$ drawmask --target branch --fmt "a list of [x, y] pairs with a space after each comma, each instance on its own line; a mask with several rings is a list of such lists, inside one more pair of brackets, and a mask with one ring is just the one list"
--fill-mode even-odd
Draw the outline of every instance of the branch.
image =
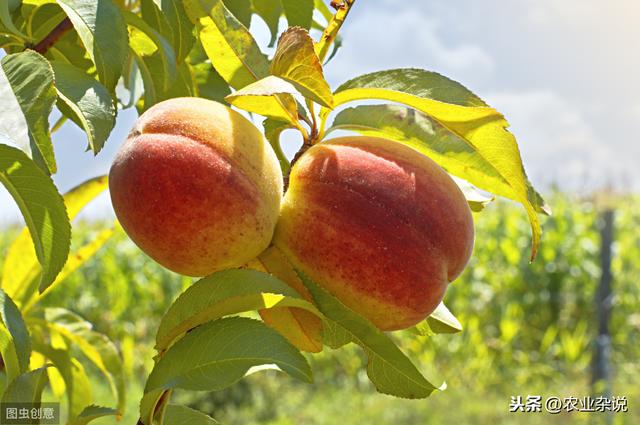
[[355, 2], [355, 0], [344, 0], [340, 1], [332, 1], [331, 6], [335, 8], [336, 12], [323, 32], [321, 39], [318, 42], [315, 47], [316, 53], [321, 63], [323, 63], [329, 51], [330, 46], [334, 41], [351, 8]]
[[67, 16], [63, 21], [62, 21], [46, 36], [42, 40], [36, 44], [32, 46], [27, 47], [41, 54], [45, 54], [47, 50], [61, 38], [68, 31], [73, 28], [73, 24]]

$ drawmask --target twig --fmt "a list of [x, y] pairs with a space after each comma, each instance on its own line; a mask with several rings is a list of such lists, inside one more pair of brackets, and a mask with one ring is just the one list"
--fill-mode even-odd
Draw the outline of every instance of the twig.
[[334, 41], [340, 29], [353, 5], [356, 0], [343, 0], [341, 1], [332, 1], [331, 6], [335, 8], [336, 12], [324, 31], [321, 38], [316, 45], [316, 53], [321, 63], [323, 63], [329, 51], [329, 48]]
[[312, 127], [312, 123], [310, 119], [304, 115], [300, 113], [298, 113], [298, 119], [301, 120], [302, 120], [311, 127]]
[[67, 16], [63, 21], [62, 21], [46, 36], [42, 40], [36, 44], [32, 46], [26, 46], [29, 48], [41, 54], [43, 54], [64, 35], [68, 31], [73, 28], [73, 24]]

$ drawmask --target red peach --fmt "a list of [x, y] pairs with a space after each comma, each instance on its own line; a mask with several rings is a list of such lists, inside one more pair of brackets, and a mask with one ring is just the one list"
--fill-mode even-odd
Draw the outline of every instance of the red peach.
[[176, 98], [159, 103], [141, 115], [115, 159], [110, 171], [109, 184], [113, 206], [120, 223], [134, 242], [154, 260], [173, 271], [190, 276], [203, 276], [222, 269], [241, 266], [264, 250], [270, 243], [277, 219], [282, 193], [282, 174], [275, 154], [256, 127], [240, 114], [219, 103], [199, 98]]
[[474, 240], [473, 220], [464, 195], [448, 174], [432, 160], [411, 148], [394, 141], [371, 137], [343, 137], [320, 143], [308, 150], [294, 166], [290, 178], [290, 185], [284, 199], [273, 243], [283, 251], [293, 265], [354, 310], [385, 331], [403, 329], [416, 324], [432, 313], [442, 299], [448, 284], [462, 272], [472, 252]]

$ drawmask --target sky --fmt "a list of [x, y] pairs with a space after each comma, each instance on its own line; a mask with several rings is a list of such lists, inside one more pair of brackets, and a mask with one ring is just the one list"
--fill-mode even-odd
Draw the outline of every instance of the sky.
[[[341, 32], [344, 38], [343, 47], [325, 69], [325, 76], [332, 87], [363, 73], [393, 68], [416, 67], [439, 72], [462, 83], [506, 116], [518, 141], [526, 170], [535, 187], [544, 194], [554, 184], [567, 191], [589, 192], [609, 185], [623, 191], [640, 190], [640, 144], [634, 138], [640, 131], [640, 48], [640, 3], [635, 0], [506, 0], [410, 1], [384, 0], [357, 0]], [[73, 123], [67, 123], [52, 137], [60, 171], [53, 178], [62, 193], [89, 178], [107, 173], [112, 160], [136, 118], [135, 110], [120, 111], [116, 126], [104, 148], [96, 157], [85, 151], [86, 137]], [[19, 211], [6, 191], [0, 187], [0, 224], [21, 221]], [[112, 213], [106, 193], [90, 206], [84, 214], [90, 216], [108, 216]], [[266, 46], [268, 39], [267, 27], [254, 16], [251, 29], [261, 46]], [[294, 147], [297, 141], [291, 132], [284, 137], [284, 143]]]

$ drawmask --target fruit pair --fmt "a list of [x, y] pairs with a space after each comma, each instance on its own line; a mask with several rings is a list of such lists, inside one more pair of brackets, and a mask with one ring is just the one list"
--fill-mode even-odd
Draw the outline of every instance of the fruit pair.
[[297, 161], [291, 172], [289, 188], [282, 199], [282, 174], [276, 156], [255, 126], [238, 113], [218, 103], [196, 98], [177, 98], [155, 105], [140, 117], [114, 162], [110, 174], [110, 189], [114, 209], [124, 229], [143, 251], [169, 269], [191, 276], [203, 276], [222, 269], [243, 266], [256, 257], [272, 243], [281, 250], [290, 263], [382, 330], [402, 329], [416, 324], [430, 314], [440, 302], [449, 283], [461, 273], [471, 254], [474, 236], [473, 223], [465, 198], [453, 180], [433, 161], [409, 147], [384, 139], [368, 137], [345, 137], [317, 143]]

